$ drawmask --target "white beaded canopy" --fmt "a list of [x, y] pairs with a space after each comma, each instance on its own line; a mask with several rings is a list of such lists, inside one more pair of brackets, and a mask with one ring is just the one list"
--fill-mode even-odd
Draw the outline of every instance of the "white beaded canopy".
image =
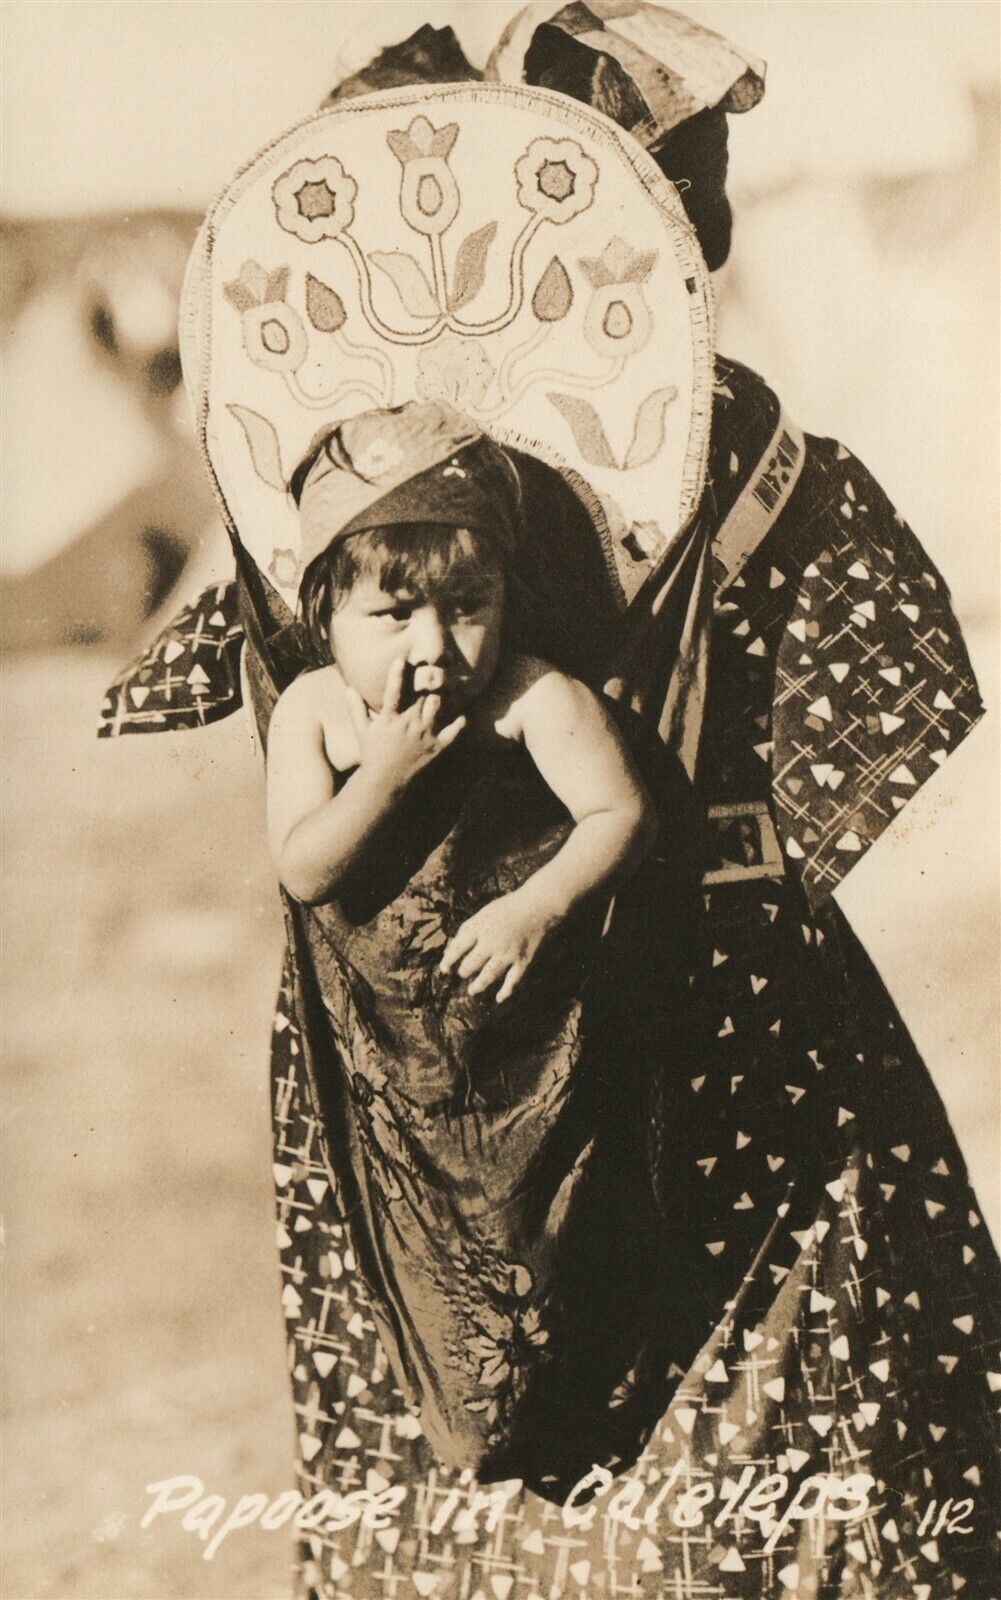
[[291, 602], [300, 576], [298, 515], [286, 485], [317, 433], [362, 410], [430, 397], [446, 398], [500, 442], [529, 451], [562, 471], [589, 505], [626, 600], [695, 509], [704, 482], [712, 384], [712, 304], [707, 270], [677, 194], [638, 144], [607, 119], [559, 95], [526, 87], [477, 83], [392, 90], [326, 108], [278, 139], [243, 168], [206, 217], [191, 259], [182, 304], [182, 358], [200, 440], [228, 521], [260, 568]]

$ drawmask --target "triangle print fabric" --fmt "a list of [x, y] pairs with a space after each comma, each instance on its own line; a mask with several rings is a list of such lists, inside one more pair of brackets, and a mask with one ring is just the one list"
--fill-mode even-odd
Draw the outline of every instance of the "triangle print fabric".
[[[687, 1597], [875, 1596], [879, 1600], [995, 1594], [996, 1412], [999, 1391], [997, 1258], [938, 1097], [905, 1028], [828, 892], [863, 853], [835, 848], [847, 824], [866, 847], [976, 720], [982, 710], [943, 583], [864, 468], [835, 442], [806, 439], [803, 468], [778, 520], [732, 582], [721, 572], [702, 780], [714, 819], [706, 840], [708, 929], [694, 984], [712, 1050], [704, 1068], [670, 1087], [679, 1214], [675, 1246], [680, 1342], [666, 1373], [674, 1394], [638, 1461], [597, 1499], [592, 1522], [566, 1527], [559, 1507], [513, 1485], [481, 1485], [436, 1461], [398, 1390], [379, 1340], [317, 1108], [306, 1079], [292, 964], [282, 990], [273, 1039], [274, 1158], [281, 1287], [297, 1426], [300, 1489], [320, 1524], [299, 1537], [296, 1590], [301, 1597], [537, 1595]], [[758, 476], [781, 419], [775, 395], [743, 367], [717, 362], [710, 476], [719, 528]], [[318, 1494], [360, 1495], [390, 1510], [378, 1527], [341, 1508], [342, 1527]], [[214, 704], [238, 703], [223, 651], [203, 653]], [[207, 594], [193, 616], [222, 610], [240, 637], [235, 587]], [[163, 640], [133, 676], [144, 688], [165, 676]], [[291, 649], [287, 615], [276, 597], [273, 648]], [[148, 728], [121, 715], [108, 727], [112, 734]], [[184, 617], [175, 631], [202, 641], [208, 634]], [[826, 691], [830, 718], [814, 709]]]

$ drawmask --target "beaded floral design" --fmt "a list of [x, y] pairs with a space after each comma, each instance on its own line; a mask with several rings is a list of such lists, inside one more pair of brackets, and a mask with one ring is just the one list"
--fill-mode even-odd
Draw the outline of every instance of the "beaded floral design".
[[322, 240], [338, 238], [351, 224], [354, 218], [354, 202], [357, 192], [357, 182], [346, 173], [340, 161], [331, 155], [315, 160], [302, 159], [277, 179], [272, 188], [272, 197], [279, 226], [304, 242], [312, 244]]
[[[652, 390], [634, 411], [629, 446], [612, 447], [590, 395], [619, 382], [631, 361], [650, 344], [655, 317], [646, 293], [662, 253], [614, 233], [596, 255], [542, 252], [532, 242], [585, 216], [593, 208], [600, 180], [599, 164], [575, 137], [535, 136], [495, 179], [509, 194], [495, 218], [463, 230], [462, 126], [456, 120], [439, 124], [422, 111], [382, 135], [399, 173], [395, 205], [414, 242], [410, 248], [373, 248], [356, 234], [359, 182], [333, 153], [296, 161], [272, 181], [270, 192], [278, 227], [308, 247], [312, 265], [300, 277], [286, 264], [270, 270], [252, 260], [223, 291], [240, 316], [243, 347], [251, 362], [282, 379], [299, 404], [337, 418], [360, 408], [396, 405], [393, 347], [413, 350], [412, 382], [420, 398], [445, 400], [487, 425], [510, 414], [531, 391], [542, 391], [566, 424], [585, 463], [618, 474], [648, 464], [664, 446], [672, 386]], [[269, 485], [283, 488], [277, 434], [264, 416], [246, 406], [229, 406], [244, 432], [255, 471]]]

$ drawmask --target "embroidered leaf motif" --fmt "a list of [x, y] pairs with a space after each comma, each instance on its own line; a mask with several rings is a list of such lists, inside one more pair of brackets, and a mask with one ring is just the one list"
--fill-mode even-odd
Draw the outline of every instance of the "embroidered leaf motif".
[[565, 268], [559, 258], [554, 256], [539, 281], [532, 298], [532, 311], [538, 320], [544, 322], [554, 322], [562, 320], [570, 310], [573, 299], [572, 284]]
[[318, 331], [334, 333], [344, 324], [346, 317], [344, 305], [337, 293], [311, 274], [307, 273], [306, 280], [306, 307], [309, 320]]
[[488, 252], [497, 231], [497, 224], [494, 220], [470, 234], [463, 241], [457, 253], [454, 286], [449, 301], [449, 310], [458, 310], [474, 299], [481, 289], [484, 279]]
[[618, 464], [612, 452], [599, 417], [593, 406], [587, 400], [551, 391], [547, 397], [568, 423], [574, 436], [580, 455], [591, 465], [608, 468], [617, 468]]
[[242, 314], [253, 308], [259, 303], [251, 287], [239, 278], [226, 283], [223, 287], [223, 292], [228, 301]]
[[227, 408], [240, 424], [244, 432], [255, 471], [261, 480], [283, 494], [286, 488], [286, 479], [281, 462], [278, 437], [271, 423], [252, 410], [231, 403]]
[[369, 258], [374, 265], [387, 276], [393, 284], [406, 311], [412, 316], [419, 318], [433, 318], [439, 316], [439, 307], [432, 290], [416, 260], [406, 252], [375, 252]]
[[637, 468], [650, 462], [663, 445], [665, 434], [665, 416], [667, 408], [677, 396], [677, 389], [673, 386], [657, 390], [647, 396], [639, 408], [630, 445], [624, 461], [624, 470]]

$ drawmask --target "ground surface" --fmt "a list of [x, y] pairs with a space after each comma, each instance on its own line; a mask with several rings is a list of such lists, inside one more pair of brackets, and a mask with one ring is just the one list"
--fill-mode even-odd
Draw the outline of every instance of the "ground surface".
[[291, 1482], [291, 1437], [277, 1281], [268, 1134], [267, 1037], [280, 957], [280, 919], [261, 840], [257, 782], [242, 717], [204, 734], [97, 742], [92, 734], [107, 664], [69, 655], [5, 666], [5, 1051], [6, 1390], [4, 1522], [6, 1600], [172, 1600], [277, 1600], [288, 1593], [286, 1534], [241, 1532], [206, 1563], [198, 1537], [181, 1533], [175, 1518], [140, 1531], [148, 1483], [187, 1472], [230, 1500], [255, 1490], [276, 1494]]

